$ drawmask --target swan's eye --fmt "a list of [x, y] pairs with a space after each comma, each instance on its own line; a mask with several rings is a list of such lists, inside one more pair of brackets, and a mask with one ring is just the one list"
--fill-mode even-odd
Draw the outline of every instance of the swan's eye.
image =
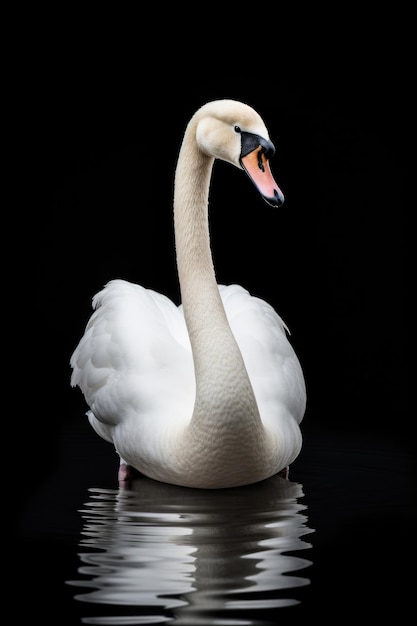
[[234, 126], [234, 131], [237, 133], [241, 133], [241, 128], [237, 125]]

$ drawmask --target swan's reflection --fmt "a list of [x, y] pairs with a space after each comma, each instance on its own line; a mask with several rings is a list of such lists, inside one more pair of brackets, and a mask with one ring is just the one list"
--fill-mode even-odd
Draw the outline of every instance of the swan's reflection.
[[310, 580], [295, 573], [312, 563], [291, 553], [308, 548], [310, 544], [300, 538], [313, 531], [306, 526], [305, 506], [297, 501], [304, 495], [300, 484], [275, 476], [269, 480], [248, 487], [210, 491], [175, 487], [141, 477], [133, 482], [130, 489], [112, 490], [90, 489], [90, 498], [81, 512], [84, 520], [81, 546], [89, 549], [79, 555], [83, 564], [78, 571], [86, 578], [67, 583], [89, 589], [84, 593], [76, 595], [76, 599], [96, 605], [113, 605], [111, 610], [101, 616], [85, 617], [81, 622], [93, 624], [143, 624], [169, 621], [196, 626], [207, 623], [257, 624], [265, 610], [299, 603], [293, 595], [295, 588], [308, 584]]

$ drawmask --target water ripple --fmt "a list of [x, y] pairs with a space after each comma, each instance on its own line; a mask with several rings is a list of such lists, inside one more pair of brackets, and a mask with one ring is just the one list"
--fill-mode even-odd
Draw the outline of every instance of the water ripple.
[[85, 591], [75, 594], [75, 600], [86, 603], [87, 611], [81, 623], [113, 625], [171, 623], [197, 626], [205, 624], [227, 626], [266, 624], [269, 610], [298, 604], [296, 589], [311, 582], [297, 573], [311, 565], [311, 561], [292, 554], [311, 547], [303, 537], [313, 531], [307, 526], [306, 507], [298, 501], [304, 496], [301, 484], [276, 476], [256, 485], [228, 490], [197, 490], [172, 486], [140, 477], [134, 481], [130, 489], [117, 490], [93, 488], [89, 490], [89, 498], [80, 512], [84, 521], [80, 546], [80, 578], [66, 582]]

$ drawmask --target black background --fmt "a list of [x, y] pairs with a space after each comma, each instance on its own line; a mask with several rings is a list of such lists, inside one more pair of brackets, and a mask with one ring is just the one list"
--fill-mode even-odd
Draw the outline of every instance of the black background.
[[[44, 416], [42, 440], [58, 438], [60, 421], [77, 406], [84, 410], [79, 391], [69, 389], [69, 359], [91, 312], [91, 297], [111, 278], [120, 277], [143, 284], [179, 301], [172, 226], [172, 197], [175, 163], [185, 125], [196, 109], [208, 100], [225, 97], [243, 100], [257, 109], [264, 119], [277, 149], [271, 168], [287, 199], [278, 211], [265, 205], [248, 179], [228, 164], [216, 163], [212, 182], [210, 218], [214, 259], [219, 282], [237, 282], [271, 303], [289, 325], [293, 341], [305, 371], [310, 400], [305, 425], [339, 430], [400, 433], [407, 439], [409, 383], [407, 379], [408, 332], [406, 318], [408, 241], [406, 217], [406, 197], [410, 94], [406, 38], [394, 48], [387, 44], [383, 29], [369, 40], [366, 32], [334, 33], [325, 40], [300, 38], [271, 48], [256, 60], [221, 50], [211, 58], [198, 59], [192, 56], [193, 44], [155, 58], [144, 52], [142, 43], [80, 38], [56, 39], [26, 58], [22, 98], [27, 104], [19, 161], [24, 173], [18, 188], [28, 192], [21, 223], [22, 289], [30, 288], [28, 342], [35, 337], [35, 346], [26, 353], [28, 376], [34, 380]], [[39, 435], [39, 422], [32, 422], [33, 434]], [[37, 464], [45, 462], [37, 452]]]
[[[224, 16], [202, 33], [200, 17], [190, 27], [172, 27], [168, 36], [159, 22], [124, 17], [121, 25], [103, 24], [99, 15], [85, 23], [82, 16], [72, 16], [74, 27], [60, 17], [20, 53], [20, 68], [11, 91], [16, 131], [13, 159], [18, 174], [16, 224], [13, 233], [13, 267], [17, 268], [17, 286], [22, 302], [15, 314], [23, 347], [18, 352], [17, 430], [20, 451], [12, 470], [34, 494], [65, 462], [68, 484], [81, 478], [77, 457], [63, 460], [63, 438], [68, 426], [84, 419], [85, 405], [78, 389], [71, 389], [69, 360], [91, 313], [91, 298], [108, 280], [118, 277], [138, 282], [179, 301], [172, 223], [173, 176], [182, 134], [192, 113], [208, 100], [227, 97], [247, 102], [263, 116], [277, 150], [271, 168], [287, 200], [280, 210], [265, 205], [246, 176], [228, 164], [216, 163], [212, 182], [210, 218], [214, 259], [219, 283], [237, 282], [272, 304], [287, 322], [307, 380], [308, 406], [302, 429], [307, 443], [303, 471], [317, 462], [308, 437], [356, 438], [409, 454], [412, 440], [410, 361], [410, 331], [407, 318], [410, 254], [408, 188], [412, 81], [410, 18], [398, 8], [396, 14], [364, 16], [361, 12], [316, 15], [314, 25], [305, 15], [302, 26], [296, 19], [289, 26], [281, 15], [252, 24], [253, 15]], [[49, 512], [37, 509], [38, 525]], [[355, 461], [344, 451], [345, 466]], [[373, 488], [363, 485], [363, 498]]]

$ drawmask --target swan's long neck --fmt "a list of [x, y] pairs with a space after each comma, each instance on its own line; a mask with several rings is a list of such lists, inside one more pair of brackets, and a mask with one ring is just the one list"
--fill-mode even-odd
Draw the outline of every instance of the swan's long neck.
[[207, 443], [207, 432], [219, 429], [226, 438], [229, 432], [236, 448], [236, 436], [244, 441], [262, 432], [262, 426], [257, 405], [241, 353], [229, 325], [221, 299], [216, 280], [211, 251], [208, 218], [208, 198], [214, 159], [202, 153], [196, 144], [195, 129], [191, 124], [186, 132], [179, 157], [176, 174], [174, 196], [174, 216], [177, 262], [183, 308], [191, 343], [194, 361], [196, 382], [196, 398], [190, 429], [198, 436], [205, 434], [201, 439]]

